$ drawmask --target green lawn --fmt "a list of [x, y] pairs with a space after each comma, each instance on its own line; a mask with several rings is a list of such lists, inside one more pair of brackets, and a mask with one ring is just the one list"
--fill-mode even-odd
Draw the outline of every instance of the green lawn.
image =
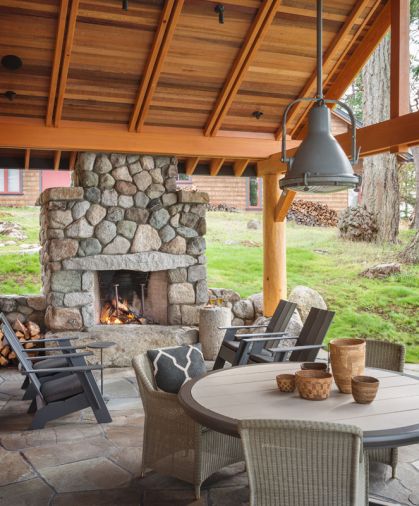
[[[373, 337], [403, 342], [408, 345], [408, 361], [419, 362], [419, 345], [417, 309], [419, 305], [419, 267], [403, 266], [403, 274], [380, 280], [370, 280], [357, 276], [363, 269], [376, 263], [391, 261], [412, 235], [412, 231], [403, 231], [400, 237], [401, 243], [396, 246], [378, 246], [374, 244], [352, 243], [339, 240], [335, 229], [305, 227], [287, 224], [288, 260], [288, 286], [290, 290], [298, 284], [306, 285], [319, 291], [336, 314], [327, 338], [354, 336]], [[207, 249], [209, 286], [231, 288], [245, 296], [262, 291], [262, 230], [247, 230], [246, 224], [251, 219], [261, 220], [261, 215], [256, 213], [212, 213], [208, 215]], [[38, 241], [38, 208], [14, 209], [0, 207], [0, 220], [16, 221], [22, 225], [28, 235], [28, 239], [15, 245], [0, 248], [0, 294], [40, 293], [40, 279], [38, 254], [22, 254], [19, 245], [23, 242], [32, 244]]]

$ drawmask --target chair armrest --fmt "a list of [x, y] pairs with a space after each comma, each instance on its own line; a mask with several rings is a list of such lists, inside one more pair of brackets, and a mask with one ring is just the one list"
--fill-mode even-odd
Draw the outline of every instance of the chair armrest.
[[[59, 347], [50, 347], [34, 349], [30, 348], [31, 349], [24, 349], [25, 352], [37, 351], [37, 350], [41, 349], [44, 351], [71, 351], [79, 349], [85, 349], [88, 347], [86, 346], [61, 346], [63, 347], [57, 346]], [[36, 343], [36, 339], [35, 341], [31, 341], [32, 343]]]
[[[241, 341], [243, 338], [262, 337], [264, 336], [267, 337], [277, 336], [278, 339], [285, 335], [285, 332], [274, 332], [270, 333], [265, 332], [263, 333], [240, 334]], [[284, 337], [284, 339], [297, 339], [294, 337]]]
[[69, 338], [67, 337], [64, 337], [60, 338], [44, 338], [33, 340], [23, 340], [19, 342], [22, 343], [26, 343], [45, 342], [54, 342], [67, 341], [75, 339], [79, 339], [79, 337], [74, 337]]
[[282, 352], [295, 351], [311, 349], [318, 349], [322, 348], [327, 345], [320, 344], [322, 345], [306, 345], [302, 346], [284, 347], [269, 348], [269, 351], [273, 353]]
[[217, 328], [220, 330], [237, 329], [237, 330], [244, 329], [261, 328], [265, 328], [268, 326], [263, 324], [261, 325], [254, 325], [246, 326], [248, 325], [237, 326], [219, 327]]
[[99, 365], [85, 366], [76, 366], [56, 368], [36, 369], [30, 369], [21, 371], [21, 373], [26, 375], [31, 374], [45, 373], [58, 372], [86, 372], [94, 370], [100, 370], [105, 368], [98, 364]]
[[240, 341], [246, 342], [246, 343], [265, 342], [274, 341], [278, 340], [278, 337], [274, 337], [274, 336], [272, 337], [260, 337], [241, 339]]
[[32, 357], [27, 357], [28, 360], [35, 361], [40, 361], [50, 359], [63, 358], [67, 359], [68, 358], [80, 357], [91, 356], [93, 355], [93, 352], [84, 352], [82, 353], [70, 353], [55, 355], [51, 355]]

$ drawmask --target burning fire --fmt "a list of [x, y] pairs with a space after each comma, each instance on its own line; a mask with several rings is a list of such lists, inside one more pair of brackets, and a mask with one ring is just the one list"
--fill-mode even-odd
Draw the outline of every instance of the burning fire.
[[124, 324], [136, 323], [145, 324], [147, 320], [139, 314], [129, 305], [127, 300], [121, 301], [118, 297], [118, 299], [114, 298], [111, 302], [106, 302], [103, 307], [101, 311], [100, 318], [100, 322], [107, 325]]

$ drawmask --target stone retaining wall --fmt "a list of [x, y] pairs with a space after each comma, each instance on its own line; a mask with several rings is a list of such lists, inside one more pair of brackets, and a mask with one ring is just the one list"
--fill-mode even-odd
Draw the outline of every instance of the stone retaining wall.
[[207, 302], [205, 242], [206, 224], [205, 213], [209, 195], [199, 192], [176, 191], [177, 160], [173, 158], [134, 155], [82, 153], [78, 157], [74, 181], [82, 186], [67, 188], [54, 188], [44, 191], [40, 198], [42, 285], [47, 299], [46, 324], [51, 330], [79, 330], [89, 328], [97, 323], [95, 312], [95, 271], [127, 269], [149, 271], [168, 271], [168, 314], [167, 323], [187, 325], [196, 323], [199, 306]]

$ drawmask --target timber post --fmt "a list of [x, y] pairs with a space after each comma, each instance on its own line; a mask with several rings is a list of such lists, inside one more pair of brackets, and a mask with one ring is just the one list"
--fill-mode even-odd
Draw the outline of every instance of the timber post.
[[286, 224], [285, 220], [281, 222], [275, 220], [275, 211], [281, 192], [279, 188], [279, 182], [280, 176], [277, 174], [268, 174], [263, 176], [263, 256], [264, 254], [263, 272], [264, 316], [272, 316], [281, 298], [286, 298], [287, 290], [286, 261]]

